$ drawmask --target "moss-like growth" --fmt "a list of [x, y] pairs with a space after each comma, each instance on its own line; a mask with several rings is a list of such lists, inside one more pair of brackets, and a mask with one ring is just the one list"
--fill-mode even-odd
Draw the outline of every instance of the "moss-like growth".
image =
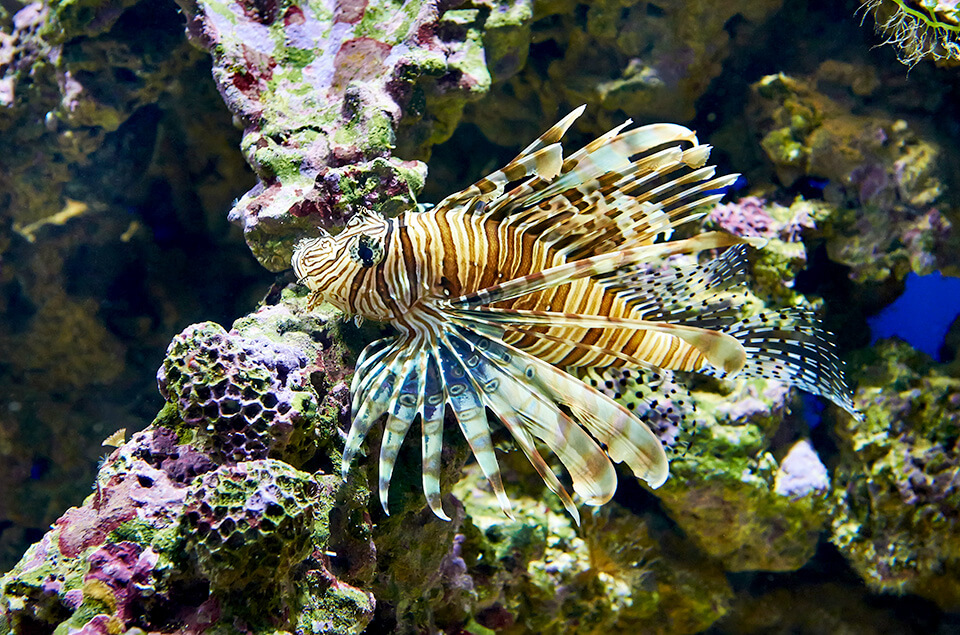
[[857, 360], [855, 376], [859, 379], [858, 403], [863, 404], [864, 421], [845, 419], [835, 422], [842, 449], [842, 460], [836, 472], [832, 539], [872, 590], [901, 593], [912, 592], [929, 598], [950, 611], [960, 607], [960, 496], [955, 484], [960, 477], [960, 449], [957, 436], [960, 429], [960, 384], [955, 367], [935, 366], [930, 359], [901, 342], [888, 339]]

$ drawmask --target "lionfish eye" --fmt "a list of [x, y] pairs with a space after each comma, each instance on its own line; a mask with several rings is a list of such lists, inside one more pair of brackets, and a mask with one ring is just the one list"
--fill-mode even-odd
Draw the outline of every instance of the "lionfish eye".
[[383, 248], [379, 241], [375, 238], [365, 234], [361, 234], [350, 250], [350, 255], [352, 259], [360, 264], [364, 267], [371, 267], [379, 263], [383, 256]]

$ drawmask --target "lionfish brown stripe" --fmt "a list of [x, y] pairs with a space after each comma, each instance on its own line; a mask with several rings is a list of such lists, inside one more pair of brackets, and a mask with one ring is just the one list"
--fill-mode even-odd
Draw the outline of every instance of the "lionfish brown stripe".
[[449, 285], [453, 285], [455, 289], [451, 288], [450, 291], [453, 295], [459, 293], [460, 284], [459, 283], [458, 268], [456, 256], [457, 252], [457, 245], [452, 233], [452, 229], [447, 217], [447, 212], [435, 214], [436, 228], [440, 236], [443, 251], [439, 256], [443, 277], [447, 280]]
[[[409, 233], [408, 227], [404, 225], [400, 225], [398, 233], [401, 250], [401, 254], [408, 281], [408, 288], [415, 297], [418, 280], [417, 263], [417, 254], [413, 246]], [[412, 303], [414, 298], [412, 297], [407, 299], [408, 303]]]

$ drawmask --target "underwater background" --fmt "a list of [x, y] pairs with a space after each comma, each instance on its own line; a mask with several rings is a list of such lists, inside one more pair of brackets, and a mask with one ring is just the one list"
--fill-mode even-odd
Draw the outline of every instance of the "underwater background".
[[[442, 2], [242, 0], [1, 0], [0, 5], [0, 453], [0, 622], [0, 632], [373, 633], [960, 633], [960, 29], [956, 1], [783, 2], [779, 0]], [[422, 499], [417, 442], [407, 441], [396, 468], [388, 518], [375, 500], [376, 466], [364, 459], [346, 484], [336, 470], [349, 417], [349, 380], [358, 352], [381, 331], [306, 309], [307, 297], [288, 268], [294, 244], [316, 226], [339, 229], [361, 205], [389, 215], [461, 189], [506, 161], [580, 103], [588, 106], [565, 142], [572, 149], [623, 122], [677, 122], [695, 129], [722, 172], [743, 175], [703, 226], [770, 240], [751, 256], [750, 289], [769, 307], [814, 307], [837, 339], [863, 420], [767, 380], [705, 381], [693, 386], [695, 430], [672, 430], [690, 446], [671, 461], [671, 479], [654, 493], [622, 470], [616, 498], [575, 524], [508, 442], [499, 455], [517, 517], [505, 519], [456, 431], [446, 435], [443, 482], [452, 523], [433, 518]], [[670, 432], [686, 403], [663, 403], [643, 417]]]

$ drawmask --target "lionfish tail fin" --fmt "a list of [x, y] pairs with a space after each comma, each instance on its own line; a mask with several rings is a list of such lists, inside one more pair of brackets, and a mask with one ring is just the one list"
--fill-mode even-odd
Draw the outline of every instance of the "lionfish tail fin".
[[727, 327], [724, 331], [741, 342], [747, 354], [747, 361], [742, 371], [744, 376], [771, 379], [826, 398], [859, 420], [863, 417], [853, 402], [852, 392], [845, 379], [844, 364], [837, 354], [833, 335], [822, 328], [814, 312], [804, 308], [791, 308], [778, 311], [766, 310]]

